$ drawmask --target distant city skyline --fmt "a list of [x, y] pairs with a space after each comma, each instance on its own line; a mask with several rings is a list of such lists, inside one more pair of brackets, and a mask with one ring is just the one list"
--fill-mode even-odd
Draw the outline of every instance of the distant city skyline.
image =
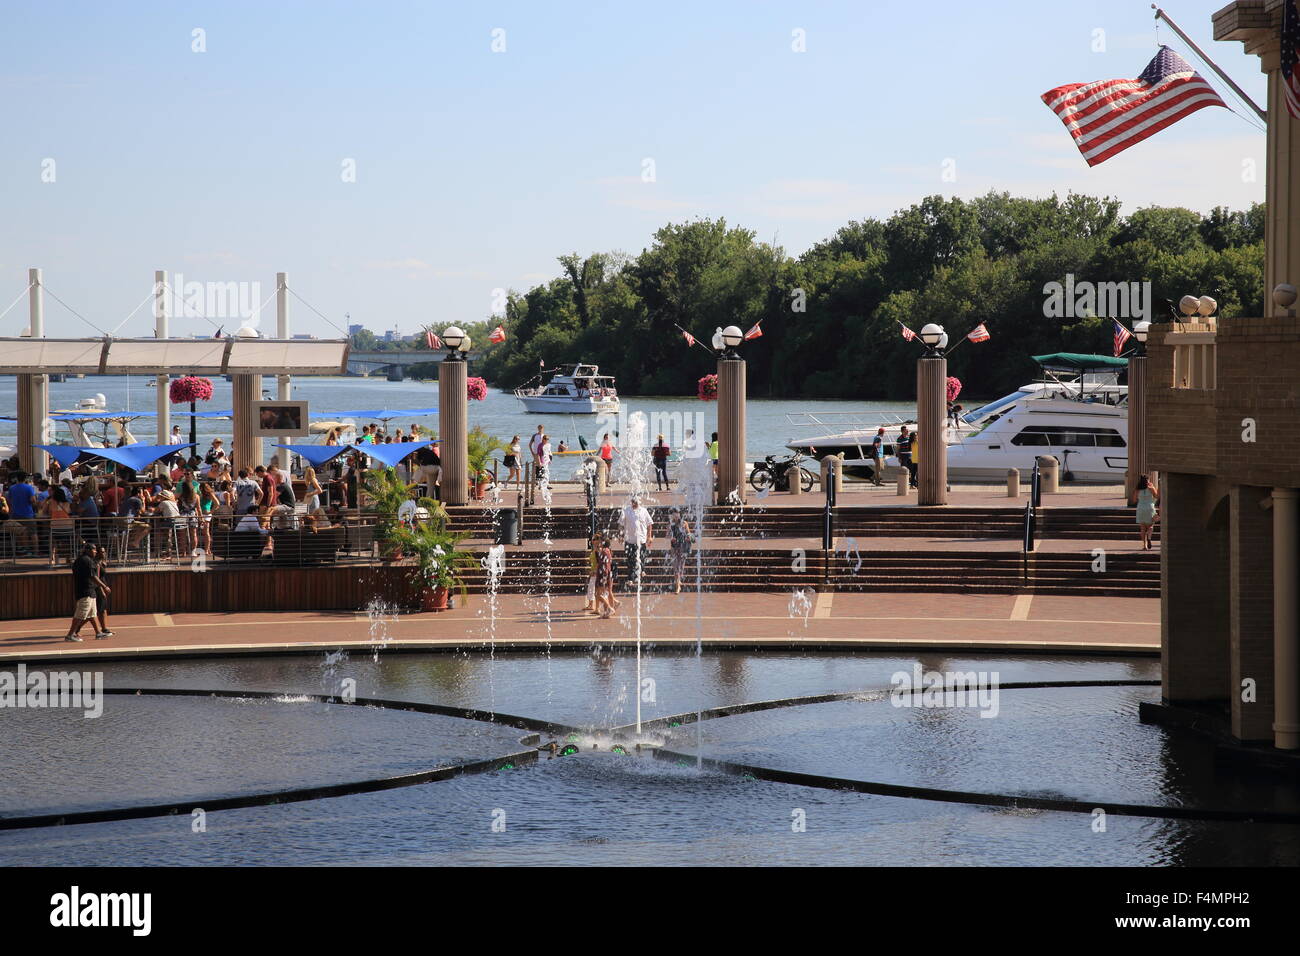
[[[47, 335], [152, 334], [148, 297], [156, 268], [201, 284], [259, 292], [260, 327], [274, 328], [275, 272], [290, 274], [292, 332], [338, 337], [350, 322], [382, 333], [485, 320], [508, 288], [520, 291], [559, 275], [556, 257], [569, 252], [640, 251], [667, 222], [720, 216], [797, 255], [853, 219], [882, 218], [933, 193], [971, 198], [992, 189], [1030, 196], [1083, 192], [1122, 199], [1125, 212], [1150, 204], [1242, 208], [1263, 199], [1264, 135], [1250, 122], [1224, 109], [1206, 109], [1092, 170], [1039, 95], [1060, 84], [1137, 76], [1156, 51], [1157, 29], [1146, 4], [1107, 2], [1062, 6], [1044, 20], [1041, 4], [1012, 0], [990, 8], [941, 3], [918, 24], [914, 4], [841, 2], [630, 6], [501, 4], [486, 8], [399, 2], [352, 8], [289, 3], [9, 4], [0, 46], [0, 115], [9, 147], [0, 158], [5, 229], [0, 238], [0, 310], [24, 294], [28, 266], [42, 267], [47, 289], [86, 319], [46, 296]], [[1211, 41], [1210, 16], [1222, 0], [1186, 0], [1175, 13], [1185, 30], [1257, 100], [1265, 99], [1258, 61], [1236, 44]], [[233, 331], [242, 316], [176, 316], [175, 335]], [[0, 335], [18, 335], [28, 322], [21, 300], [0, 321]], [[1157, 33], [1239, 106], [1166, 27]]]

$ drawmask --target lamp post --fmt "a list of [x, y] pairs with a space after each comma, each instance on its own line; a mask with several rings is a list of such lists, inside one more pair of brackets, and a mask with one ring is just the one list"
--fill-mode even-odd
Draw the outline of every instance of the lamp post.
[[917, 416], [921, 456], [918, 468], [918, 505], [945, 505], [947, 501], [947, 461], [945, 436], [947, 417], [947, 368], [943, 350], [947, 346], [948, 336], [944, 328], [931, 322], [920, 329], [919, 336], [927, 350], [917, 363]]
[[471, 341], [460, 327], [452, 326], [444, 330], [441, 337], [447, 352], [439, 367], [439, 430], [441, 467], [440, 496], [444, 505], [463, 505], [468, 502], [467, 411], [467, 354]]
[[[45, 453], [33, 446], [45, 443], [52, 437], [47, 433], [48, 403], [48, 375], [40, 374], [21, 374], [17, 378], [17, 429], [18, 453], [23, 469], [34, 477], [45, 472]], [[29, 324], [22, 334], [34, 338], [43, 338], [43, 286], [42, 273], [39, 268], [30, 268], [29, 273]]]
[[1126, 502], [1131, 506], [1136, 505], [1136, 487], [1139, 477], [1146, 473], [1146, 425], [1145, 402], [1146, 358], [1145, 349], [1151, 322], [1141, 321], [1133, 325], [1133, 334], [1138, 344], [1136, 353], [1128, 358], [1128, 465], [1125, 478], [1125, 488]]
[[718, 500], [723, 502], [734, 493], [739, 502], [745, 502], [745, 477], [746, 393], [747, 371], [745, 362], [736, 351], [745, 338], [739, 327], [731, 325], [714, 333], [713, 344], [718, 353]]

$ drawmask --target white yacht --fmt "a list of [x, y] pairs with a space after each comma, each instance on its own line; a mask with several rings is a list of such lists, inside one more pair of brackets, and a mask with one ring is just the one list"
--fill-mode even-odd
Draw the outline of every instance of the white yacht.
[[[946, 436], [949, 479], [956, 481], [1001, 482], [1013, 466], [1028, 478], [1037, 457], [1051, 455], [1059, 460], [1063, 480], [1087, 483], [1122, 483], [1127, 465], [1127, 386], [1118, 384], [1118, 373], [1127, 367], [1126, 360], [1103, 356], [1061, 353], [1034, 357], [1044, 372], [1044, 381], [1034, 382], [948, 422]], [[886, 427], [886, 465], [898, 467], [894, 444], [903, 424], [915, 431], [916, 424], [892, 415], [889, 420], [861, 417], [832, 421], [833, 416], [787, 416], [793, 425], [822, 433], [792, 439], [785, 447], [816, 458], [845, 452], [845, 473], [865, 478], [872, 474], [867, 451], [880, 426]]]
[[[613, 377], [600, 375], [598, 365], [578, 363], [560, 366], [546, 383], [533, 386], [527, 384], [513, 391], [528, 412], [541, 413], [590, 414], [610, 412], [618, 413], [619, 401]], [[544, 372], [532, 381], [540, 381]]]

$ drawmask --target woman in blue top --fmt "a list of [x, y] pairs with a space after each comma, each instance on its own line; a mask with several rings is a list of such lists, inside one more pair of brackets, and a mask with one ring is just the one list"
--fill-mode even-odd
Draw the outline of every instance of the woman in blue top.
[[1157, 507], [1159, 499], [1158, 491], [1147, 475], [1142, 475], [1139, 479], [1136, 490], [1137, 506], [1136, 519], [1139, 526], [1141, 539], [1144, 549], [1151, 550], [1151, 536], [1157, 516]]

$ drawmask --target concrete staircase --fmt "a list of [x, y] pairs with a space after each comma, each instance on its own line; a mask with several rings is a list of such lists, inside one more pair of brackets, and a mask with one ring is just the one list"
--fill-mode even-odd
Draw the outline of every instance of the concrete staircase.
[[[1107, 554], [1105, 570], [1094, 571], [1094, 557], [1089, 553], [998, 552], [874, 551], [859, 555], [808, 550], [800, 557], [787, 549], [708, 549], [700, 554], [701, 587], [707, 591], [736, 592], [792, 592], [797, 589], [860, 591], [950, 593], [1031, 593], [1104, 596], [1158, 596], [1161, 589], [1159, 552], [1127, 552]], [[536, 550], [509, 549], [499, 592], [517, 594], [576, 594], [586, 589], [587, 551], [574, 549]], [[670, 589], [672, 580], [663, 549], [653, 551], [644, 574], [644, 588], [651, 592]], [[478, 568], [466, 576], [470, 590], [481, 593], [486, 590], [486, 573]], [[693, 554], [688, 562], [683, 588], [695, 588], [696, 560]], [[626, 577], [622, 549], [615, 548], [620, 586]]]

